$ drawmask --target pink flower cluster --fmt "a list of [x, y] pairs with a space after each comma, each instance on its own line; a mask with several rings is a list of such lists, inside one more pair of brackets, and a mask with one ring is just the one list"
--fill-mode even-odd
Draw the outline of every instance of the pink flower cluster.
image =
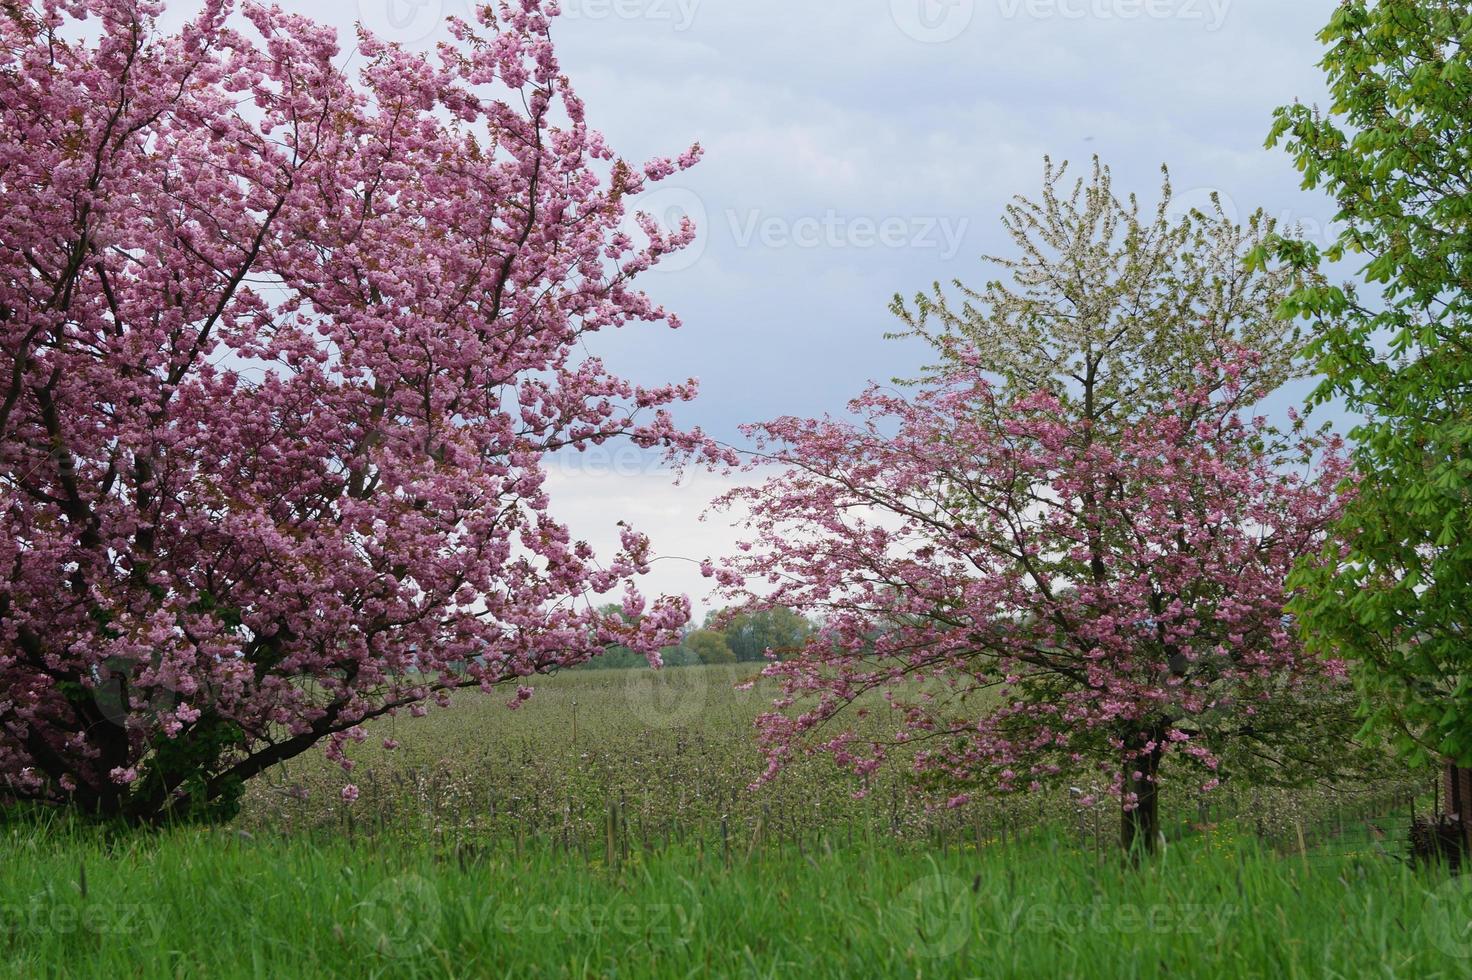
[[[175, 34], [159, 30], [161, 4], [134, 0], [33, 0], [0, 14], [0, 580], [0, 792], [144, 818], [207, 799], [326, 738], [334, 756], [362, 722], [470, 685], [486, 688], [578, 663], [614, 641], [656, 656], [690, 615], [684, 597], [645, 599], [632, 585], [651, 560], [648, 539], [626, 528], [620, 553], [599, 557], [554, 517], [545, 482], [545, 455], [611, 440], [718, 458], [713, 442], [676, 426], [667, 407], [695, 396], [695, 382], [645, 388], [611, 374], [585, 347], [598, 331], [675, 320], [632, 284], [636, 275], [691, 241], [693, 227], [664, 232], [645, 219], [646, 246], [620, 230], [630, 195], [697, 162], [700, 148], [633, 168], [612, 155], [558, 68], [542, 0], [487, 5], [436, 54], [412, 53], [363, 33], [349, 59], [331, 30], [268, 5], [211, 0]], [[199, 781], [160, 767], [160, 738], [218, 748]], [[598, 613], [589, 597], [619, 589], [635, 620]]]
[[[768, 479], [730, 493], [721, 503], [749, 509], [751, 538], [725, 569], [749, 585], [727, 589], [736, 602], [800, 609], [824, 623], [799, 657], [767, 667], [785, 693], [760, 725], [772, 775], [796, 752], [820, 749], [862, 777], [904, 746], [917, 772], [945, 788], [950, 806], [965, 803], [968, 788], [1020, 790], [1097, 763], [1126, 805], [1167, 756], [1188, 762], [1214, 788], [1221, 748], [1254, 725], [1258, 705], [1335, 673], [1336, 666], [1304, 656], [1285, 610], [1289, 572], [1299, 560], [1318, 555], [1342, 506], [1349, 467], [1337, 440], [1276, 432], [1261, 418], [1243, 418], [1239, 359], [1201, 367], [1199, 385], [1104, 437], [1048, 392], [1005, 404], [975, 367], [958, 367], [909, 396], [874, 387], [851, 404], [856, 421], [784, 418], [753, 428]], [[876, 709], [893, 715], [883, 737], [860, 736], [854, 723]]]

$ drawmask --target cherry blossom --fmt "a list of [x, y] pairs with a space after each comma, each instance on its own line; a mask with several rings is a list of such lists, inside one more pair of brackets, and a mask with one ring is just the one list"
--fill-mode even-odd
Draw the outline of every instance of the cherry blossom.
[[[783, 418], [752, 428], [766, 481], [732, 491], [721, 504], [749, 510], [749, 539], [725, 569], [746, 584], [727, 591], [748, 605], [801, 609], [824, 624], [798, 656], [768, 666], [784, 693], [759, 724], [772, 776], [796, 753], [822, 751], [863, 778], [902, 751], [922, 781], [953, 807], [984, 793], [1031, 790], [1097, 764], [1123, 807], [1125, 841], [1152, 844], [1162, 761], [1175, 758], [1197, 772], [1202, 791], [1217, 785], [1221, 749], [1235, 738], [1261, 738], [1265, 705], [1342, 672], [1342, 665], [1304, 656], [1285, 608], [1287, 573], [1305, 556], [1320, 555], [1327, 528], [1342, 510], [1347, 467], [1338, 441], [1298, 431], [1284, 434], [1244, 412], [1243, 368], [1257, 359], [1247, 351], [1197, 368], [1198, 381], [1102, 440], [1061, 400], [1045, 391], [1006, 402], [966, 353], [913, 392], [872, 387], [850, 405], [853, 420]], [[892, 715], [891, 724], [865, 722], [876, 711]]]
[[[677, 426], [669, 408], [696, 395], [694, 381], [646, 387], [613, 375], [589, 350], [600, 331], [679, 322], [633, 285], [637, 275], [692, 241], [693, 226], [664, 230], [642, 216], [647, 244], [620, 230], [633, 195], [698, 161], [700, 148], [638, 165], [619, 160], [584, 118], [584, 107], [559, 69], [548, 27], [555, 4], [523, 0], [484, 7], [435, 53], [413, 53], [363, 33], [346, 45], [328, 28], [268, 5], [211, 0], [175, 34], [158, 27], [163, 4], [146, 0], [33, 0], [0, 14], [0, 674], [0, 794], [141, 821], [229, 812], [243, 781], [322, 742], [338, 761], [371, 717], [447, 703], [450, 689], [517, 683], [580, 662], [615, 642], [656, 656], [690, 617], [685, 597], [644, 597], [633, 584], [653, 559], [649, 540], [626, 526], [618, 553], [598, 556], [556, 519], [545, 483], [547, 456], [623, 438], [649, 450], [719, 456], [713, 442]], [[629, 618], [599, 612], [599, 594], [620, 592]]]

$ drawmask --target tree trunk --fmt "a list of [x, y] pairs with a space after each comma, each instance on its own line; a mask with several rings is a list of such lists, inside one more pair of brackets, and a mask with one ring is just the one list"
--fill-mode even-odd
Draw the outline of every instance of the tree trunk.
[[1444, 763], [1443, 780], [1443, 789], [1445, 796], [1446, 815], [1457, 820], [1461, 826], [1462, 855], [1472, 854], [1472, 768], [1459, 767], [1455, 762], [1449, 760]]
[[1121, 844], [1125, 853], [1136, 859], [1143, 855], [1153, 853], [1156, 849], [1161, 835], [1158, 792], [1158, 774], [1163, 751], [1164, 727], [1155, 722], [1142, 732], [1135, 732], [1125, 739], [1125, 756], [1123, 760], [1122, 789], [1126, 795], [1134, 793], [1137, 805], [1132, 809], [1122, 809], [1121, 830]]

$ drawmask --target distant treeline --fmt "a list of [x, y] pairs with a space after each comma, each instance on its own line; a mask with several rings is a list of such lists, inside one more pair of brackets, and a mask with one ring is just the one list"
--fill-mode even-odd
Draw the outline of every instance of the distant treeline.
[[[794, 653], [803, 646], [816, 627], [808, 619], [786, 608], [746, 612], [722, 610], [708, 614], [702, 627], [688, 631], [679, 645], [665, 648], [661, 653], [665, 666], [681, 666], [764, 661], [769, 649], [780, 659]], [[582, 669], [605, 669], [647, 666], [646, 656], [619, 645], [612, 645], [601, 655], [589, 661]]]

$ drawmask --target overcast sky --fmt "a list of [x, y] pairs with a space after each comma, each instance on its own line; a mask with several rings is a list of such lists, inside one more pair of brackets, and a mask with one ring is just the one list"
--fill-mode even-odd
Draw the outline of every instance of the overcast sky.
[[[1322, 240], [1334, 209], [1325, 198], [1304, 193], [1287, 154], [1262, 148], [1274, 107], [1293, 100], [1324, 101], [1316, 34], [1333, 11], [1334, 0], [566, 0], [554, 33], [563, 67], [587, 105], [589, 119], [627, 159], [674, 153], [699, 140], [708, 152], [699, 167], [662, 185], [650, 207], [665, 213], [690, 212], [701, 227], [702, 241], [645, 286], [687, 324], [678, 332], [643, 329], [604, 339], [608, 361], [643, 382], [698, 376], [704, 395], [682, 418], [733, 440], [738, 424], [779, 415], [836, 412], [867, 380], [911, 372], [925, 352], [884, 338], [890, 297], [956, 278], [981, 283], [989, 275], [979, 256], [1007, 248], [998, 219], [1012, 194], [1037, 192], [1045, 153], [1083, 168], [1096, 153], [1114, 170], [1116, 190], [1155, 200], [1160, 164], [1169, 164], [1179, 200], [1203, 206], [1213, 189], [1242, 214], [1260, 206]], [[615, 520], [624, 515], [653, 536], [658, 552], [695, 558], [729, 549], [730, 530], [695, 520], [719, 482], [704, 476], [678, 491], [663, 473], [629, 465], [610, 473], [563, 470], [555, 477], [561, 516], [596, 544], [610, 544]], [[444, 15], [468, 15], [468, 0], [280, 0], [281, 5], [349, 28], [358, 17], [379, 35], [420, 47], [441, 38]], [[701, 599], [704, 582], [688, 563], [660, 563], [655, 584]]]

